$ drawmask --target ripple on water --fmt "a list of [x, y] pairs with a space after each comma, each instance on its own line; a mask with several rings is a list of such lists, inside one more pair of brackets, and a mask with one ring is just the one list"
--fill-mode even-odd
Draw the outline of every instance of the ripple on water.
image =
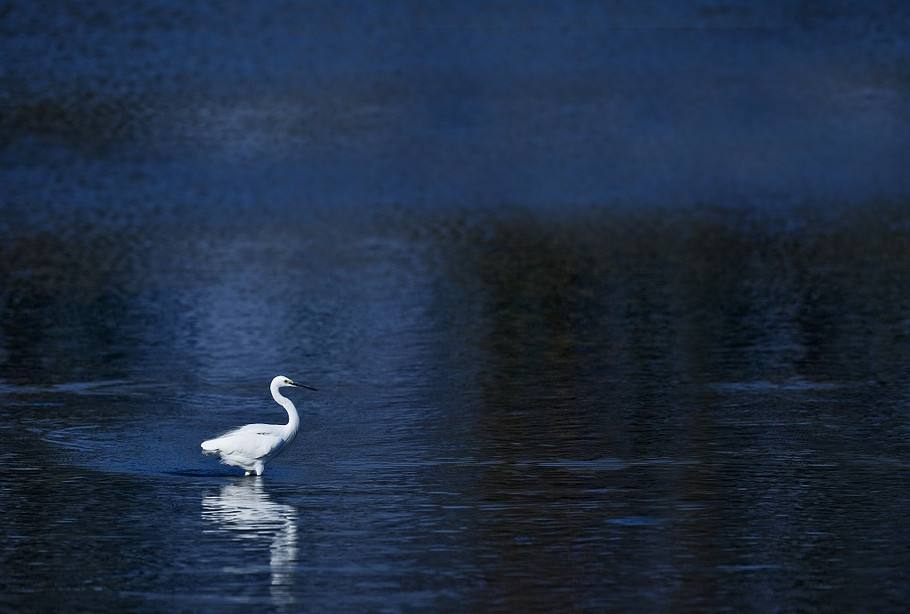
[[[397, 225], [338, 219], [294, 225], [267, 219], [255, 230], [226, 225], [202, 244], [188, 224], [148, 230], [140, 248], [115, 244], [123, 238], [102, 223], [87, 236], [56, 237], [48, 250], [40, 237], [1, 247], [0, 267], [35, 258], [46, 278], [17, 278], [17, 300], [2, 304], [0, 343], [16, 365], [4, 364], [0, 392], [0, 499], [8, 539], [0, 542], [5, 582], [36, 599], [37, 610], [95, 591], [112, 599], [111, 608], [368, 610], [386, 608], [549, 610], [673, 609], [681, 604], [722, 605], [741, 595], [774, 595], [766, 610], [830, 605], [830, 595], [863, 597], [847, 604], [885, 610], [878, 594], [906, 595], [907, 431], [905, 381], [899, 373], [904, 306], [888, 289], [907, 272], [890, 226], [872, 242], [843, 228], [783, 241], [773, 232], [744, 232], [715, 220], [667, 216], [546, 222], [522, 213], [480, 218], [462, 231], [431, 231], [433, 221], [408, 210]], [[320, 393], [301, 397], [302, 431], [262, 479], [248, 479], [200, 454], [199, 441], [234, 425], [284, 420], [265, 387], [278, 370], [316, 383]], [[839, 249], [852, 242], [887, 273], [888, 285], [875, 282]], [[716, 246], [740, 252], [737, 262], [762, 262], [732, 271]], [[36, 386], [20, 364], [56, 384]], [[866, 385], [872, 372], [891, 376], [888, 385]], [[860, 325], [839, 313], [872, 313]]]

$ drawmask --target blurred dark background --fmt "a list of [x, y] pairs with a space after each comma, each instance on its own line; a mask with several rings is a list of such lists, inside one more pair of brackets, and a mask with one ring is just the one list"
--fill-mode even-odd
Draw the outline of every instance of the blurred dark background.
[[908, 117], [910, 8], [902, 2], [534, 2], [530, 3], [348, 2], [185, 3], [164, 1], [139, 3], [79, 2], [4, 3], [0, 23], [0, 110], [5, 211], [101, 206], [107, 209], [213, 205], [321, 206], [331, 204], [520, 205], [533, 206], [730, 203], [766, 206], [898, 198], [910, 189], [902, 158], [908, 147]]

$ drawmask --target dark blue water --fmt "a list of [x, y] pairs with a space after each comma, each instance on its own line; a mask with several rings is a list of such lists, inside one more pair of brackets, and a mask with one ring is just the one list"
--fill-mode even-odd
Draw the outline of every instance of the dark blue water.
[[[160, 2], [119, 8], [105, 3], [11, 4], [0, 13], [0, 115], [0, 610], [309, 611], [406, 610], [905, 610], [908, 606], [910, 467], [910, 190], [901, 157], [908, 144], [907, 13], [902, 7], [855, 4], [756, 9], [749, 3], [694, 2], [666, 7], [496, 3], [485, 7], [414, 4], [184, 4]], [[268, 381], [279, 372], [320, 388], [288, 392], [302, 413], [301, 433], [261, 478], [246, 478], [200, 454], [199, 442], [234, 425], [286, 419], [268, 395]]]

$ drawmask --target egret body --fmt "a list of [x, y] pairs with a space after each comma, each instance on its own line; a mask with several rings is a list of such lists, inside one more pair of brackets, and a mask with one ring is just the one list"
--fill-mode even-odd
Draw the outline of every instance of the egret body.
[[292, 401], [280, 393], [280, 388], [289, 386], [306, 388], [312, 390], [317, 390], [305, 384], [295, 382], [284, 376], [278, 375], [271, 382], [270, 389], [273, 399], [286, 410], [289, 418], [288, 423], [283, 425], [257, 424], [246, 425], [229, 431], [218, 437], [202, 442], [201, 447], [204, 454], [217, 454], [223, 464], [240, 467], [245, 470], [245, 475], [262, 475], [265, 463], [279, 453], [293, 440], [299, 429], [299, 416]]

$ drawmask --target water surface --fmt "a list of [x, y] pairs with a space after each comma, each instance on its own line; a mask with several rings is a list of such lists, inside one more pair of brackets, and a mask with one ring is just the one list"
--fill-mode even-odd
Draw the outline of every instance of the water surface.
[[[590, 211], [553, 218], [519, 209], [504, 213], [391, 211], [373, 215], [259, 219], [253, 228], [212, 220], [188, 227], [148, 223], [24, 232], [3, 247], [2, 387], [3, 604], [43, 608], [64, 602], [94, 607], [324, 609], [400, 607], [536, 609], [717, 607], [737, 604], [765, 609], [840, 606], [891, 608], [906, 603], [908, 422], [906, 258], [910, 237], [898, 211], [881, 206], [871, 218], [865, 212], [768, 214], [702, 209], [613, 214]], [[258, 478], [245, 478], [199, 454], [199, 441], [231, 425], [284, 419], [266, 387], [278, 371], [312, 383], [320, 392], [291, 391], [303, 415], [298, 440]]]
[[[910, 605], [909, 487], [910, 209], [906, 7], [895, 3], [769, 4], [699, 1], [671, 5], [496, 2], [479, 11], [464, 3], [181, 3], [161, 0], [142, 4], [14, 2], [0, 9], [0, 505], [0, 609], [118, 611], [515, 611], [821, 610], [906, 611]], [[268, 381], [279, 372], [320, 388], [288, 392], [302, 412], [300, 435], [260, 478], [247, 478], [200, 455], [199, 442], [234, 425], [286, 419], [268, 395]]]

